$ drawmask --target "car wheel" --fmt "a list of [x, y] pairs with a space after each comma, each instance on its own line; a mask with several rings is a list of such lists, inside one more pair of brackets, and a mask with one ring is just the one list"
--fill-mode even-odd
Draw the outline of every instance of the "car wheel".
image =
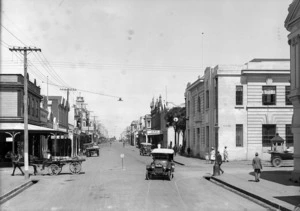
[[280, 167], [282, 164], [282, 159], [279, 157], [275, 157], [274, 159], [273, 157], [272, 164], [274, 167]]

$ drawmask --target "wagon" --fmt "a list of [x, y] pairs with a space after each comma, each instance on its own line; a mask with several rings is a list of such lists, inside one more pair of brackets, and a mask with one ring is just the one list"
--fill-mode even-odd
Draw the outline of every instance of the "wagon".
[[[45, 168], [47, 168], [49, 174], [52, 175], [57, 175], [60, 173], [61, 173], [63, 166], [68, 164], [69, 166], [69, 171], [73, 174], [79, 174], [81, 171], [81, 166], [83, 161], [85, 161], [85, 159], [82, 159], [75, 157], [74, 158], [68, 159], [55, 160], [47, 161], [45, 163]], [[31, 162], [31, 165], [39, 166], [43, 164], [43, 161], [41, 160], [36, 160]]]
[[284, 139], [282, 139], [277, 133], [275, 137], [271, 139], [271, 149], [269, 152], [271, 155], [271, 162], [274, 167], [280, 167], [283, 163], [283, 161], [289, 160], [293, 160], [293, 154], [292, 152], [288, 150], [284, 150]]

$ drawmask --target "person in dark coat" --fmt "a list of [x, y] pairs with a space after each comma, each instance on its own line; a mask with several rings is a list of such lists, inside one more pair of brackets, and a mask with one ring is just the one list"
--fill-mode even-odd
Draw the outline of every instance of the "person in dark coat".
[[23, 170], [22, 172], [20, 161], [21, 162], [23, 157], [22, 156], [21, 154], [16, 154], [16, 155], [12, 153], [11, 154], [11, 158], [13, 166], [13, 171], [11, 175], [12, 176], [14, 176], [14, 174], [17, 167], [21, 172], [23, 176], [24, 174]]
[[261, 160], [258, 156], [258, 154], [256, 151], [255, 156], [253, 159], [252, 164], [254, 171], [255, 177], [255, 181], [257, 182], [261, 181], [259, 180], [260, 178], [260, 176], [262, 168]]
[[217, 162], [218, 163], [220, 171], [222, 172], [223, 175], [224, 173], [225, 172], [221, 169], [222, 161], [222, 157], [219, 151], [217, 151], [216, 163]]

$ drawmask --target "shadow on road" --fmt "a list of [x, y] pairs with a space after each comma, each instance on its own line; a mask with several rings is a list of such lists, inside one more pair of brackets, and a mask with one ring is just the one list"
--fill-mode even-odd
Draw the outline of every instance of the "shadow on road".
[[[299, 186], [299, 184], [295, 183], [290, 180], [291, 176], [292, 170], [286, 170], [282, 171], [278, 170], [279, 171], [262, 171], [261, 176], [260, 178], [266, 180], [277, 183], [288, 186]], [[248, 173], [254, 177], [254, 172], [253, 172]]]

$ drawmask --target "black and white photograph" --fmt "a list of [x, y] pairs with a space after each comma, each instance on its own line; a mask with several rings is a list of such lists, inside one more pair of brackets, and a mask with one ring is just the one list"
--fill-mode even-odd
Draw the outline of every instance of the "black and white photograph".
[[221, 210], [236, 211], [267, 210], [300, 211], [300, 0], [0, 0], [0, 211], [217, 211]]

